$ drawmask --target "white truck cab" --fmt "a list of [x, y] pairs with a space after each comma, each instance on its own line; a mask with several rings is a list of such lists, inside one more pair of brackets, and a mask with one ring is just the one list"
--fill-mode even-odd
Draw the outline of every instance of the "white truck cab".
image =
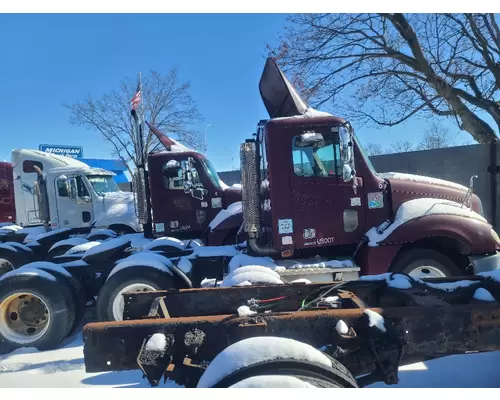
[[16, 223], [24, 227], [43, 224], [36, 195], [37, 169], [41, 170], [46, 183], [47, 199], [51, 229], [66, 228], [75, 228], [89, 226], [95, 221], [95, 227], [111, 227], [116, 230], [125, 233], [141, 231], [141, 227], [135, 214], [133, 192], [122, 192], [114, 180], [112, 172], [97, 168], [93, 168], [75, 159], [35, 150], [17, 149], [12, 151], [12, 159], [14, 183], [14, 193], [16, 209]]

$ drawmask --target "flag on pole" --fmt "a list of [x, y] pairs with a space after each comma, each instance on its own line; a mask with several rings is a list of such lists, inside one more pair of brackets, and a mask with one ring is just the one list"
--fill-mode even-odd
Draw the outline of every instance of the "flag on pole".
[[137, 110], [137, 108], [139, 105], [141, 101], [141, 82], [139, 81], [137, 89], [135, 94], [131, 101], [132, 110]]

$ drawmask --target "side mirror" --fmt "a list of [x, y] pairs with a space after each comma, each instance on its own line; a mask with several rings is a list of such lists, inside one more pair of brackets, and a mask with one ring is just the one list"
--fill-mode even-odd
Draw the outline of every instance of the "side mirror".
[[194, 188], [191, 192], [192, 197], [199, 200], [204, 200], [205, 196], [209, 195], [208, 194], [208, 190], [203, 188]]
[[355, 179], [356, 175], [354, 160], [353, 145], [352, 131], [349, 125], [344, 125], [339, 128], [339, 139], [342, 167], [343, 178], [344, 182], [349, 182], [354, 179]]
[[74, 178], [67, 178], [66, 181], [66, 187], [69, 199], [76, 200], [77, 198], [77, 186], [76, 179]]
[[300, 136], [301, 140], [301, 142], [306, 143], [315, 143], [323, 141], [324, 139], [322, 134], [312, 131], [308, 131], [310, 132], [305, 132]]

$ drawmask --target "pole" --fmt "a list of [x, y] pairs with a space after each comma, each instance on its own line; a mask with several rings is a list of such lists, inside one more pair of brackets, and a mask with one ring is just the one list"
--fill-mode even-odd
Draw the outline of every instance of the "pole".
[[209, 124], [205, 126], [204, 133], [204, 142], [205, 152], [205, 156], [207, 156], [207, 128], [210, 127], [215, 127], [217, 126], [213, 124]]

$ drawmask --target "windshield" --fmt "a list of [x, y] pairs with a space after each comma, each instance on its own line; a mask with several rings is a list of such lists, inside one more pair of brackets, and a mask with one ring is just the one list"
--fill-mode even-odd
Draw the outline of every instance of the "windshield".
[[222, 182], [215, 169], [209, 160], [205, 159], [201, 160], [201, 161], [207, 171], [209, 177], [214, 186], [218, 188], [224, 188], [225, 184]]
[[104, 193], [117, 192], [121, 191], [112, 176], [108, 175], [87, 175], [87, 178], [94, 190], [98, 195], [103, 195]]
[[359, 150], [363, 158], [365, 159], [368, 166], [371, 171], [375, 174], [377, 174], [377, 173], [369, 157], [362, 146], [361, 145], [356, 135], [354, 134], [353, 136]]

